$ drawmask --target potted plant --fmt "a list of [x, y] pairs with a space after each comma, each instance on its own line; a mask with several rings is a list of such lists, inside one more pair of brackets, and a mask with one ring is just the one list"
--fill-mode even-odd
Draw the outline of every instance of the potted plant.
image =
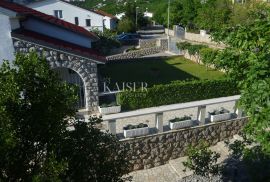
[[113, 102], [109, 104], [105, 104], [105, 103], [99, 106], [98, 108], [100, 113], [104, 115], [108, 114], [117, 113], [121, 112], [121, 106], [116, 103], [117, 102]]
[[210, 121], [212, 122], [219, 121], [227, 120], [231, 119], [232, 115], [232, 113], [228, 112], [230, 111], [223, 108], [219, 109], [221, 110], [214, 110], [213, 112], [209, 112]]
[[192, 120], [190, 116], [186, 116], [186, 115], [183, 117], [179, 118], [177, 117], [173, 119], [169, 120], [169, 125], [170, 129], [176, 129], [190, 127], [194, 125], [194, 121]]
[[141, 124], [135, 125], [127, 125], [127, 126], [123, 128], [124, 132], [125, 139], [126, 138], [127, 138], [146, 135], [149, 133], [149, 128], [147, 124], [139, 123]]

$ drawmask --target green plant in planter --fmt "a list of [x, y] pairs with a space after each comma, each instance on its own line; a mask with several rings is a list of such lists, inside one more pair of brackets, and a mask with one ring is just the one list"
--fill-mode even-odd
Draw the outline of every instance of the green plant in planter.
[[122, 128], [125, 130], [128, 130], [140, 128], [148, 127], [148, 125], [143, 123], [141, 123], [137, 125], [132, 125], [130, 124]]
[[222, 108], [219, 110], [215, 110], [211, 112], [208, 113], [211, 115], [217, 115], [222, 114], [229, 113], [229, 110]]
[[109, 103], [104, 103], [99, 106], [102, 108], [108, 107], [119, 106], [116, 102], [113, 102]]
[[187, 115], [184, 116], [180, 118], [177, 117], [173, 119], [169, 120], [169, 122], [173, 123], [181, 121], [190, 120], [191, 120], [191, 117], [189, 116], [185, 116]]

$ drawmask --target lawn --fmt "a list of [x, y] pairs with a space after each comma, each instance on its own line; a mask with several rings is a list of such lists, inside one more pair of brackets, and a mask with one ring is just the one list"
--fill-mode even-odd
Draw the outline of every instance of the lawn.
[[169, 58], [162, 58], [142, 59], [137, 61], [131, 62], [133, 61], [107, 64], [99, 68], [99, 72], [103, 78], [109, 78], [112, 83], [119, 82], [117, 83], [128, 82], [146, 82], [150, 86], [157, 84], [166, 84], [176, 80], [199, 79], [219, 79], [225, 76], [223, 73], [216, 70], [207, 70], [205, 66], [194, 63], [193, 62], [182, 57], [173, 57]]

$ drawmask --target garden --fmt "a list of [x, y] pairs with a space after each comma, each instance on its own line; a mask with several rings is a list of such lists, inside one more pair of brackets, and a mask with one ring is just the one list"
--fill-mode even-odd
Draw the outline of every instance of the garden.
[[168, 84], [174, 81], [178, 80], [182, 81], [187, 80], [213, 80], [220, 79], [225, 77], [224, 73], [216, 70], [210, 69], [206, 69], [205, 66], [194, 63], [180, 56], [176, 57], [164, 58], [143, 58], [131, 61], [120, 61], [116, 63], [107, 64], [101, 67], [100, 67], [99, 71], [103, 78], [109, 79], [113, 84], [117, 82], [119, 83], [126, 82], [146, 82], [148, 85], [148, 87], [159, 84]]

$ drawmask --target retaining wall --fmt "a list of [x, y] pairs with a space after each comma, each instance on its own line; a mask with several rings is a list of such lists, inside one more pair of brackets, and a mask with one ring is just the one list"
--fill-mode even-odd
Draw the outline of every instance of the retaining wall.
[[[166, 39], [158, 39], [160, 40], [156, 40], [156, 45], [153, 47], [147, 48], [143, 48], [139, 50], [135, 51], [131, 51], [126, 53], [118, 54], [110, 56], [107, 57], [107, 61], [120, 60], [132, 59], [141, 58], [141, 57], [154, 54], [166, 51], [167, 49], [168, 51], [168, 40]], [[153, 42], [149, 43], [145, 43], [145, 46], [149, 46], [153, 44]]]
[[133, 170], [146, 169], [162, 165], [173, 159], [185, 156], [187, 150], [190, 145], [197, 146], [201, 140], [208, 142], [210, 145], [214, 145], [221, 141], [232, 138], [236, 134], [240, 132], [248, 121], [248, 118], [241, 118], [228, 121], [206, 124], [208, 125], [199, 126], [190, 128], [171, 131], [158, 134], [130, 139], [121, 140], [122, 143], [125, 144], [129, 151], [130, 156], [130, 160], [133, 166]]

